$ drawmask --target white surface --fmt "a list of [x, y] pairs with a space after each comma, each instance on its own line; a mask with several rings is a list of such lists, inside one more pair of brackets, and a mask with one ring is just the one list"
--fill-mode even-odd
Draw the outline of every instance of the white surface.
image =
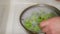
[[5, 34], [6, 30], [7, 18], [8, 18], [9, 6], [9, 2], [10, 4], [9, 0], [0, 0], [0, 34]]
[[[3, 17], [3, 22], [5, 24], [4, 26], [6, 25], [7, 28], [6, 28], [6, 33], [5, 34], [27, 34], [25, 30], [21, 25], [19, 21], [19, 17], [22, 11], [26, 8], [37, 3], [40, 3], [41, 4], [41, 3], [44, 3], [44, 4], [49, 4], [49, 5], [52, 5], [58, 8], [60, 10], [60, 3], [57, 2], [53, 0], [11, 0], [11, 2], [10, 2], [10, 9], [9, 12], [7, 12], [7, 11], [5, 12], [5, 16]], [[8, 15], [7, 25], [4, 22], [5, 22], [6, 19]], [[1, 32], [3, 32], [3, 30]], [[4, 33], [1, 33], [4, 34]], [[8, 14], [8, 13], [10, 13]], [[3, 7], [2, 7], [3, 8]], [[2, 18], [2, 17], [1, 18]]]

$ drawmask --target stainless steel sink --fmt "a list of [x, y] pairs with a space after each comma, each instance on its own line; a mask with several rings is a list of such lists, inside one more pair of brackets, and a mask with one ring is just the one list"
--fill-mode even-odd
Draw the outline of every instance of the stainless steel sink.
[[19, 21], [19, 17], [22, 11], [26, 8], [32, 5], [39, 3], [42, 4], [40, 3], [47, 4], [54, 6], [60, 10], [60, 3], [57, 2], [53, 0], [44, 0], [46, 1], [42, 0], [37, 0], [39, 1], [33, 0], [34, 1], [30, 0], [0, 0], [0, 34], [28, 34], [25, 30], [21, 25]]

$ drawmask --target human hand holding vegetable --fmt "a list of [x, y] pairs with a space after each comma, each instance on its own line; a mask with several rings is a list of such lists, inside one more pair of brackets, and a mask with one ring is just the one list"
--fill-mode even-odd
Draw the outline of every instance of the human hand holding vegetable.
[[56, 17], [49, 19], [40, 23], [40, 27], [42, 27], [42, 31], [46, 33], [47, 34], [60, 34], [60, 17]]

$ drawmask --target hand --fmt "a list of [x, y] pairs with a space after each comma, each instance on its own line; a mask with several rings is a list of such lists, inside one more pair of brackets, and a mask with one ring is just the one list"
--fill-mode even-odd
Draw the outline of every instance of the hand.
[[42, 22], [41, 21], [40, 27], [43, 29], [41, 30], [47, 34], [60, 34], [60, 17], [55, 17], [50, 19], [49, 19]]

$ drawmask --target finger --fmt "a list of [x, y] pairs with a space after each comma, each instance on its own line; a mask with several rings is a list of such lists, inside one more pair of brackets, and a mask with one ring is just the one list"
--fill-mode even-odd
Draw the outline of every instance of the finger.
[[43, 28], [45, 28], [48, 24], [48, 22], [46, 21], [44, 21], [40, 23], [40, 27]]
[[47, 34], [51, 34], [51, 32], [49, 31], [47, 32], [45, 33]]
[[46, 25], [45, 21], [44, 21], [40, 23], [40, 27], [44, 27]]
[[47, 34], [51, 34], [51, 30], [47, 27], [42, 30], [42, 31]]
[[52, 21], [56, 22], [53, 20], [56, 20], [56, 18], [60, 18], [60, 17], [56, 17], [52, 18], [51, 18], [47, 20], [45, 20], [40, 23], [40, 27], [42, 27], [42, 28], [48, 25], [48, 24], [54, 22]]
[[48, 27], [46, 27], [41, 30], [44, 32], [48, 32]]

